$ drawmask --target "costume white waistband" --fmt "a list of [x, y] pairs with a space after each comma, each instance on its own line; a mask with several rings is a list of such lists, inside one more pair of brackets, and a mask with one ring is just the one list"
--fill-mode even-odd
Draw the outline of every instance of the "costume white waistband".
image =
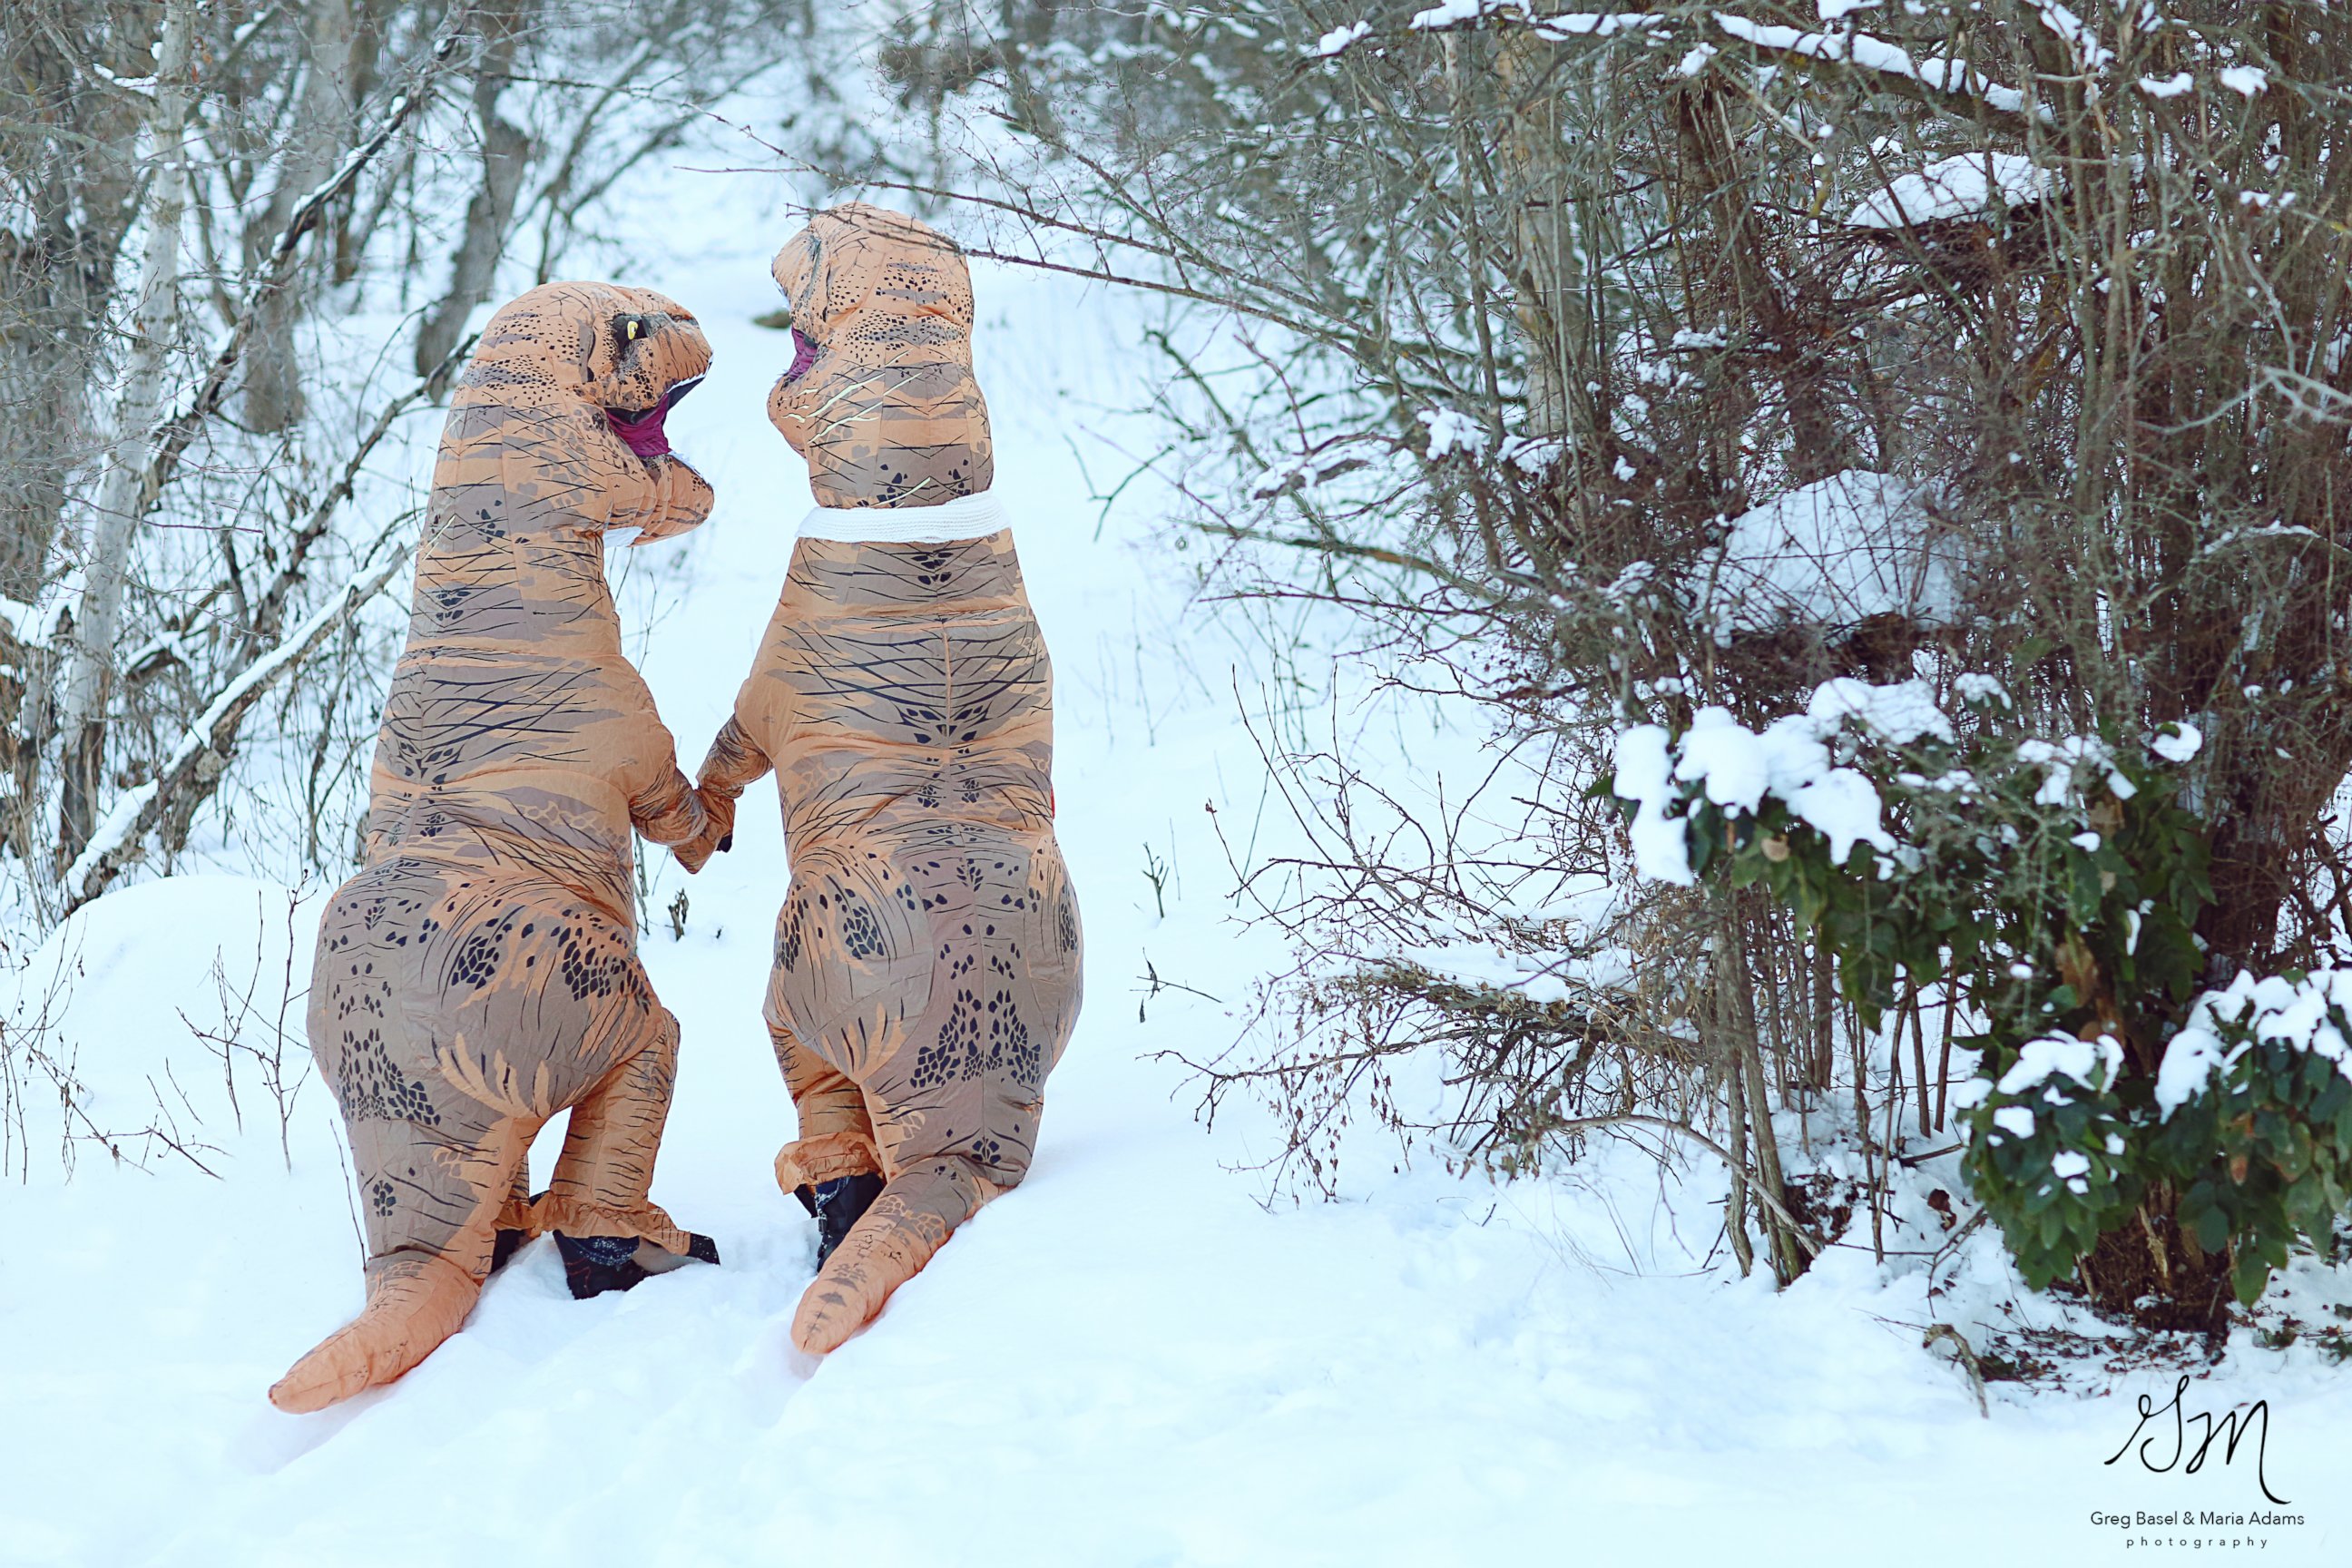
[[853, 542], [940, 543], [983, 537], [1010, 526], [1010, 518], [1001, 500], [991, 491], [982, 491], [928, 506], [813, 509], [800, 524], [799, 537]]

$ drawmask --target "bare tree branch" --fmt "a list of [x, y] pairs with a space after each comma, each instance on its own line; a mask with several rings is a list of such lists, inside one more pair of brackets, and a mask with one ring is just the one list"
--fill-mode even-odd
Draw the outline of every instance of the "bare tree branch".
[[411, 549], [402, 545], [383, 563], [354, 581], [299, 626], [276, 647], [247, 667], [215, 694], [173, 750], [157, 777], [119, 797], [65, 876], [64, 917], [103, 893], [121, 871], [142, 857], [145, 838], [173, 815], [184, 816], [215, 791], [236, 749], [241, 723], [269, 689], [390, 583], [406, 563]]

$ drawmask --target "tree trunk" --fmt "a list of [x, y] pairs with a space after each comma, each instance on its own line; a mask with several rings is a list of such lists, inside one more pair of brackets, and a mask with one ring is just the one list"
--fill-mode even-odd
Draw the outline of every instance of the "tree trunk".
[[90, 5], [0, 5], [0, 58], [9, 61], [0, 120], [0, 164], [9, 169], [12, 201], [0, 221], [0, 595], [27, 603], [52, 579], [58, 531], [76, 472], [94, 454], [89, 413], [104, 317], [125, 229], [145, 110], [128, 95], [90, 91], [88, 62], [100, 59], [126, 77], [150, 75], [152, 59], [109, 49], [108, 17]]
[[149, 211], [132, 345], [108, 468], [95, 506], [58, 724], [66, 743], [59, 834], [59, 864], [68, 864], [90, 834], [102, 780], [106, 742], [106, 706], [112, 684], [114, 647], [137, 522], [149, 503], [143, 491], [153, 433], [163, 411], [170, 347], [178, 315], [178, 256], [186, 197], [185, 136], [196, 0], [167, 0], [158, 50], [152, 126], [157, 164]]
[[1568, 296], [1575, 251], [1564, 173], [1560, 98], [1551, 79], [1560, 61], [1560, 47], [1524, 28], [1512, 28], [1499, 48], [1496, 65], [1510, 107], [1499, 163], [1511, 182], [1506, 196], [1512, 213], [1511, 250], [1515, 315], [1525, 361], [1526, 436], [1536, 440], [1558, 440], [1570, 434], [1571, 372], [1576, 358], [1567, 334], [1574, 305]]
[[[350, 0], [310, 0], [304, 9], [307, 44], [304, 83], [291, 138], [268, 207], [260, 220], [247, 226], [247, 271], [257, 271], [299, 203], [331, 172], [352, 142], [352, 110], [349, 77], [353, 44], [353, 18]], [[299, 273], [287, 286], [270, 292], [261, 300], [247, 360], [242, 411], [247, 426], [259, 432], [283, 431], [299, 422], [306, 408], [294, 332], [307, 309], [311, 289], [308, 273]]]
[[84, 269], [80, 268], [69, 218], [63, 235], [40, 223], [26, 237], [0, 231], [0, 596], [19, 601], [35, 600], [44, 584], [73, 465], [68, 455], [79, 447], [92, 354]]
[[1858, 454], [1834, 386], [1822, 321], [1775, 273], [1770, 238], [1753, 199], [1752, 180], [1730, 125], [1734, 110], [1722, 88], [1703, 83], [1683, 90], [1680, 126], [1694, 219], [1706, 211], [1713, 218], [1713, 276], [1693, 293], [1696, 300], [1712, 295], [1718, 319], [1753, 335], [1752, 352], [1778, 384], [1787, 434], [1789, 477], [1799, 484], [1811, 483], [1857, 465]]
[[470, 312], [488, 296], [531, 147], [527, 133], [498, 114], [499, 100], [508, 83], [525, 23], [528, 0], [503, 0], [476, 12], [486, 43], [476, 73], [473, 97], [482, 141], [483, 181], [467, 207], [464, 229], [453, 262], [449, 289], [420, 325], [415, 350], [415, 367], [418, 376], [431, 375], [460, 337]]

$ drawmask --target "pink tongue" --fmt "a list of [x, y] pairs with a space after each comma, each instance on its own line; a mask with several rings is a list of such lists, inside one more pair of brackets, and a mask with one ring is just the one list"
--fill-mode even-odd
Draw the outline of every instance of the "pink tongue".
[[794, 358], [782, 378], [788, 384], [796, 380], [809, 370], [820, 353], [820, 346], [795, 328], [791, 330], [795, 350]]
[[633, 421], [607, 412], [608, 421], [618, 437], [634, 453], [643, 458], [669, 454], [671, 450], [664, 427], [668, 405], [665, 403]]

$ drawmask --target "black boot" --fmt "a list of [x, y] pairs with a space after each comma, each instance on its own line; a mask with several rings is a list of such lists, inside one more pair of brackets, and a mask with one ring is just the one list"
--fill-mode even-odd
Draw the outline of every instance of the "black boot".
[[886, 1185], [880, 1174], [867, 1173], [835, 1179], [811, 1187], [802, 1186], [794, 1194], [817, 1219], [819, 1237], [815, 1261], [820, 1268], [879, 1195]]
[[563, 1263], [567, 1285], [575, 1300], [585, 1300], [610, 1290], [628, 1290], [652, 1275], [667, 1272], [691, 1260], [717, 1265], [720, 1260], [713, 1240], [706, 1236], [688, 1232], [688, 1252], [682, 1256], [636, 1237], [573, 1237], [559, 1231], [553, 1233]]
[[528, 1239], [527, 1232], [517, 1228], [501, 1228], [495, 1231], [493, 1252], [489, 1266], [491, 1273], [496, 1273], [505, 1266]]
[[[490, 1272], [494, 1274], [502, 1268], [530, 1238], [528, 1231], [519, 1228], [499, 1228], [495, 1231], [493, 1252], [489, 1267]], [[543, 1192], [531, 1197], [533, 1202], [545, 1195]]]

